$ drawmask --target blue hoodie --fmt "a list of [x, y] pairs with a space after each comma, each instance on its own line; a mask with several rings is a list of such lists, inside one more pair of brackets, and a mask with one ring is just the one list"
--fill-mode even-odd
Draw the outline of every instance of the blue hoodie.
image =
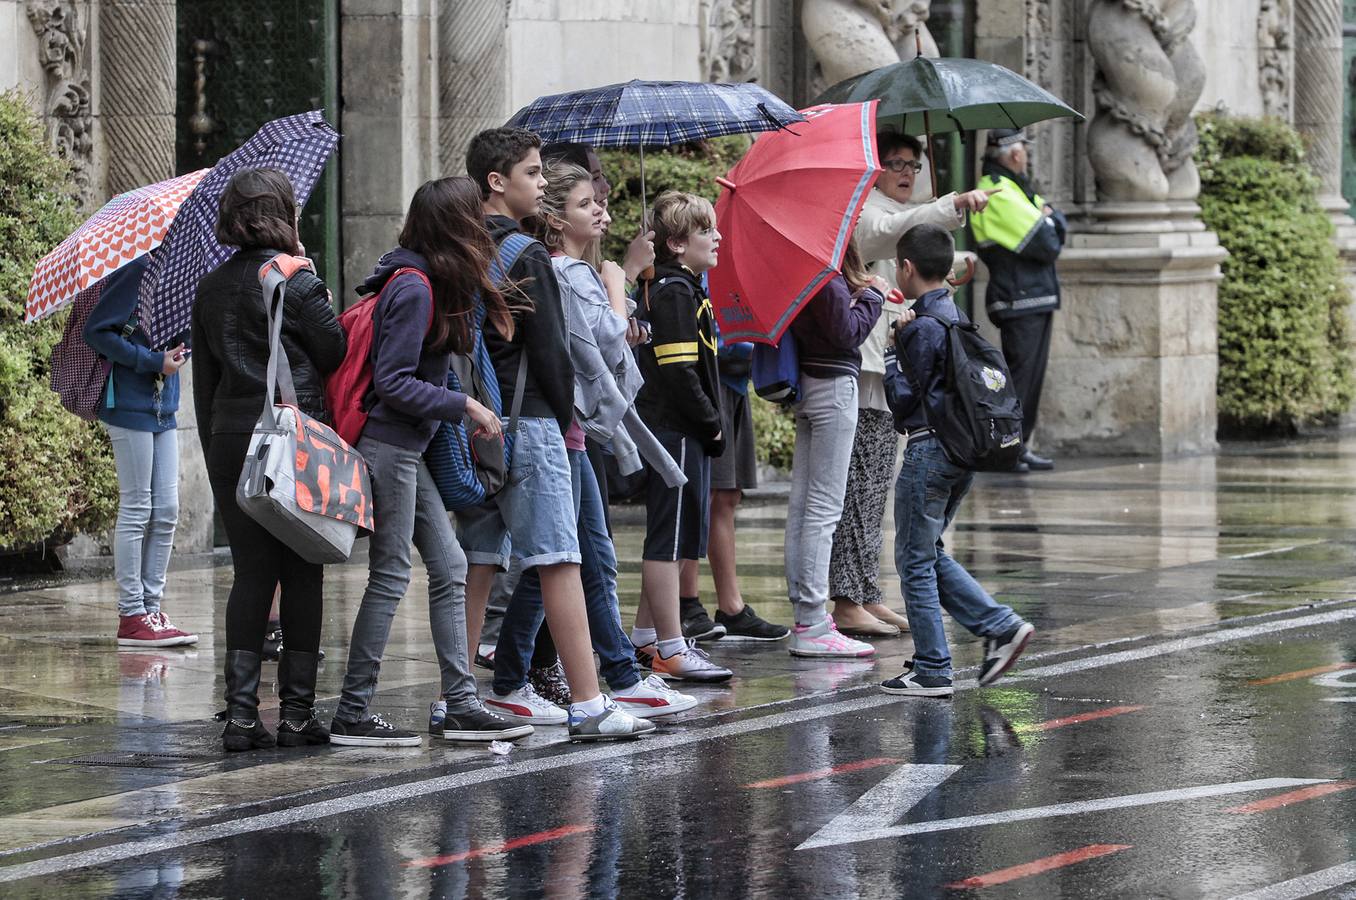
[[[103, 282], [99, 299], [89, 316], [82, 333], [83, 340], [96, 352], [111, 363], [111, 369], [97, 412], [98, 418], [108, 424], [137, 431], [157, 433], [176, 428], [176, 414], [179, 402], [179, 375], [163, 376], [164, 350], [179, 344], [182, 337], [173, 338], [166, 347], [156, 350], [150, 347], [145, 332], [133, 322], [138, 302], [138, 289], [147, 259], [143, 257], [120, 269]], [[130, 335], [124, 335], [125, 326], [134, 326]]]
[[451, 353], [434, 351], [425, 345], [433, 311], [433, 297], [416, 274], [406, 274], [392, 280], [395, 271], [406, 266], [428, 273], [428, 264], [420, 254], [399, 247], [382, 256], [374, 272], [359, 289], [364, 295], [384, 291], [375, 308], [371, 356], [373, 367], [373, 395], [363, 435], [395, 446], [423, 452], [442, 421], [460, 422], [465, 412], [467, 396], [446, 388]]
[[920, 316], [896, 332], [886, 351], [884, 380], [887, 402], [892, 412], [896, 430], [904, 434], [928, 427], [931, 422], [943, 421], [945, 412], [945, 382], [948, 351], [948, 333], [945, 326], [933, 319], [921, 316], [925, 311], [954, 322], [967, 324], [969, 320], [956, 306], [950, 292], [943, 288], [924, 293], [911, 308]]

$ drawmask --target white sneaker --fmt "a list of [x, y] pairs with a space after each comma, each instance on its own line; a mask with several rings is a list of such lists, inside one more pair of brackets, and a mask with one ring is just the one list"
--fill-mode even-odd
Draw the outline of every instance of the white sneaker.
[[801, 657], [840, 658], [859, 658], [872, 656], [876, 650], [871, 644], [851, 638], [839, 632], [831, 616], [826, 616], [824, 621], [819, 624], [810, 626], [797, 626], [793, 628], [789, 650], [791, 655]]
[[568, 714], [565, 710], [541, 697], [533, 688], [530, 683], [525, 683], [522, 687], [506, 695], [493, 692], [483, 701], [486, 708], [500, 717], [514, 721], [530, 723], [534, 725], [562, 725], [568, 722]]
[[635, 738], [654, 731], [656, 727], [653, 723], [636, 717], [619, 708], [611, 698], [604, 697], [605, 707], [603, 712], [594, 716], [588, 716], [581, 708], [572, 705], [568, 730], [570, 740], [586, 742]]
[[683, 694], [669, 688], [662, 678], [655, 675], [649, 675], [632, 687], [614, 692], [613, 698], [619, 707], [637, 718], [651, 718], [679, 713], [692, 709], [699, 703], [695, 697]]
[[705, 651], [697, 647], [696, 641], [689, 639], [683, 650], [670, 657], [663, 657], [658, 651], [658, 647], [654, 644], [654, 653], [651, 666], [654, 674], [664, 679], [712, 683], [727, 681], [733, 677], [733, 672], [714, 663]]

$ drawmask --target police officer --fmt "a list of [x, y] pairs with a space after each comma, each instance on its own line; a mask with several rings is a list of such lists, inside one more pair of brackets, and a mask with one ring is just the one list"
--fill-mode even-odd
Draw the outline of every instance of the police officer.
[[[1034, 432], [1050, 345], [1053, 313], [1061, 303], [1055, 263], [1065, 241], [1066, 219], [1041, 198], [1027, 177], [1027, 136], [1023, 130], [993, 129], [988, 132], [985, 160], [979, 190], [1003, 189], [991, 195], [987, 208], [971, 213], [971, 224], [978, 254], [989, 270], [986, 304], [988, 317], [1000, 330], [1002, 348], [1023, 408], [1023, 438], [1029, 442]], [[1052, 469], [1054, 462], [1025, 448], [1017, 471]]]

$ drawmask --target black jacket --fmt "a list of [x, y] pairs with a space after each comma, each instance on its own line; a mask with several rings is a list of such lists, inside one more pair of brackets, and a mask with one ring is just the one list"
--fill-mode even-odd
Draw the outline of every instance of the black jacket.
[[[199, 438], [206, 453], [213, 434], [251, 432], [265, 405], [264, 389], [269, 349], [265, 307], [257, 271], [276, 251], [266, 249], [243, 249], [199, 281], [192, 317], [192, 379]], [[329, 421], [324, 401], [323, 376], [335, 370], [345, 357], [346, 337], [331, 306], [324, 283], [312, 273], [299, 272], [289, 282], [285, 300], [282, 341], [289, 360], [300, 409], [319, 420]]]
[[636, 315], [650, 324], [651, 342], [635, 348], [644, 384], [636, 397], [636, 409], [649, 427], [674, 431], [699, 441], [709, 456], [720, 456], [724, 449], [724, 436], [717, 440], [722, 428], [717, 353], [712, 306], [699, 280], [688, 268], [670, 264], [658, 266], [649, 290], [648, 305], [644, 305], [644, 290], [638, 294], [642, 304]]

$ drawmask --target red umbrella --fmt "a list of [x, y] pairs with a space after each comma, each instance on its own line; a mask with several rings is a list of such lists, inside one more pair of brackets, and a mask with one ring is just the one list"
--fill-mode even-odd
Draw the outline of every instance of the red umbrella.
[[179, 209], [208, 171], [203, 169], [147, 186], [138, 188], [113, 198], [36, 264], [31, 280], [25, 310], [25, 321], [34, 321], [49, 315], [76, 299], [77, 295], [160, 245]]
[[838, 270], [868, 192], [880, 170], [875, 140], [876, 100], [867, 103], [817, 106], [803, 111], [808, 121], [758, 138], [743, 159], [719, 182], [725, 187], [716, 205], [717, 227], [722, 236], [719, 265], [710, 272], [709, 289], [724, 340], [776, 343], [799, 311]]

